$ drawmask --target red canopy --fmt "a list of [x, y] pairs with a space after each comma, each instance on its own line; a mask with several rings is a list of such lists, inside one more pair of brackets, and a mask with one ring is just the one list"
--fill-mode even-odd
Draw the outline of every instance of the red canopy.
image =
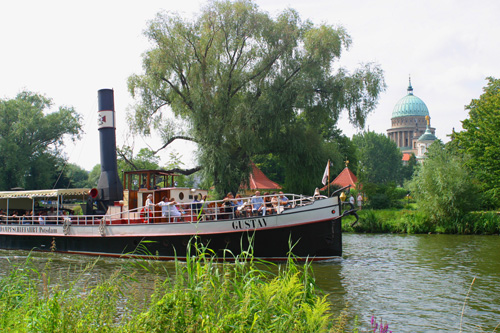
[[[331, 185], [336, 185], [342, 187], [348, 186], [349, 185], [354, 189], [356, 188], [357, 178], [348, 168], [349, 167], [345, 167], [342, 171], [330, 184]], [[322, 190], [320, 191], [324, 191], [327, 189], [327, 185], [320, 189]]]
[[241, 186], [247, 189], [254, 190], [261, 189], [263, 190], [268, 189], [272, 190], [273, 189], [281, 189], [282, 187], [277, 183], [272, 181], [252, 162], [252, 171], [249, 177], [249, 186]]

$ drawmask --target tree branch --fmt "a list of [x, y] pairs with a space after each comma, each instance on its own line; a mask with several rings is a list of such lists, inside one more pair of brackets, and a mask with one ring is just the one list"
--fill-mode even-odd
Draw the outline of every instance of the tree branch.
[[202, 169], [201, 165], [196, 167], [191, 169], [184, 170], [184, 169], [175, 168], [167, 171], [172, 172], [179, 173], [187, 176], [192, 174]]
[[119, 156], [128, 164], [132, 166], [135, 170], [139, 170], [139, 169], [133, 162], [128, 159], [124, 153], [117, 149], [116, 151]]
[[169, 139], [163, 146], [158, 149], [154, 151], [153, 150], [153, 154], [155, 154], [157, 153], [161, 150], [165, 148], [174, 141], [178, 139], [186, 140], [188, 141], [197, 142], [196, 140], [190, 137], [184, 136], [178, 135], [180, 136], [174, 136]]

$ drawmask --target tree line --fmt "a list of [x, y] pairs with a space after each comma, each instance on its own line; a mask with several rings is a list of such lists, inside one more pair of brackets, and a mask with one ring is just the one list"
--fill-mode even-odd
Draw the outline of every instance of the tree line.
[[[373, 64], [362, 65], [351, 73], [338, 65], [338, 60], [351, 43], [351, 38], [344, 28], [304, 21], [294, 9], [286, 9], [273, 18], [251, 1], [211, 1], [191, 20], [172, 13], [159, 13], [149, 24], [145, 32], [152, 45], [143, 55], [143, 73], [129, 76], [128, 87], [136, 102], [128, 116], [132, 135], [159, 135], [164, 142], [158, 150], [143, 149], [135, 157], [131, 148], [125, 146], [118, 149], [119, 172], [143, 168], [183, 169], [178, 156], [171, 156], [169, 165], [160, 165], [159, 154], [175, 140], [190, 140], [197, 143], [198, 166], [184, 172], [185, 176], [178, 178], [187, 187], [197, 182], [204, 188], [214, 187], [216, 196], [235, 191], [248, 179], [251, 161], [255, 163], [273, 180], [281, 184], [288, 192], [311, 193], [319, 186], [327, 159], [333, 161], [332, 174], [338, 174], [349, 160], [349, 167], [358, 177], [373, 204], [390, 206], [396, 197], [395, 190], [402, 187], [424, 203], [426, 199], [442, 197], [440, 203], [422, 205], [436, 214], [442, 206], [454, 208], [466, 197], [479, 198], [479, 203], [470, 200], [462, 205], [498, 207], [500, 188], [498, 158], [500, 154], [497, 133], [499, 126], [499, 81], [490, 77], [484, 95], [468, 104], [469, 118], [463, 122], [464, 131], [452, 134], [452, 141], [445, 145], [438, 141], [430, 149], [425, 163], [418, 167], [414, 155], [407, 165], [402, 164], [400, 151], [386, 135], [365, 131], [348, 139], [338, 127], [338, 119], [343, 112], [356, 127], [363, 128], [368, 114], [374, 110], [380, 94], [385, 88], [382, 68]], [[67, 164], [61, 149], [65, 139], [76, 140], [81, 134], [81, 116], [71, 107], [61, 107], [53, 111], [53, 100], [40, 94], [24, 91], [12, 99], [0, 100], [0, 190], [18, 187], [30, 189], [95, 186], [100, 170], [98, 165], [89, 173], [75, 165]]]

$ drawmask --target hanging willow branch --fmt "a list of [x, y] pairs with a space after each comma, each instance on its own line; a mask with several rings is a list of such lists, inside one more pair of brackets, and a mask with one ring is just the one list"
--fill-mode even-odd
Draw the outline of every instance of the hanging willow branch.
[[197, 166], [197, 167], [190, 169], [185, 170], [183, 169], [176, 168], [168, 170], [166, 171], [177, 173], [181, 173], [179, 174], [185, 175], [187, 176], [192, 174], [202, 169], [202, 167], [201, 166]]

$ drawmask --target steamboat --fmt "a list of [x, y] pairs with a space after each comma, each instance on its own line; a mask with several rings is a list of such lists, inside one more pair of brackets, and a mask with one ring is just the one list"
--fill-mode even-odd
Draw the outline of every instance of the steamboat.
[[114, 99], [112, 89], [98, 90], [98, 118], [100, 141], [101, 173], [97, 188], [39, 190], [35, 191], [10, 191], [0, 192], [0, 248], [59, 252], [73, 254], [124, 257], [138, 257], [164, 260], [183, 259], [201, 249], [223, 260], [232, 260], [242, 253], [250, 250], [254, 257], [274, 261], [287, 259], [290, 255], [299, 260], [328, 260], [342, 255], [342, 240], [341, 217], [355, 213], [354, 209], [343, 210], [338, 190], [332, 196], [284, 194], [273, 196], [263, 196], [264, 206], [259, 210], [260, 197], [242, 198], [238, 205], [236, 199], [215, 200], [211, 201], [204, 199], [208, 191], [174, 186], [176, 173], [163, 170], [146, 170], [125, 172], [120, 180], [117, 168]]

